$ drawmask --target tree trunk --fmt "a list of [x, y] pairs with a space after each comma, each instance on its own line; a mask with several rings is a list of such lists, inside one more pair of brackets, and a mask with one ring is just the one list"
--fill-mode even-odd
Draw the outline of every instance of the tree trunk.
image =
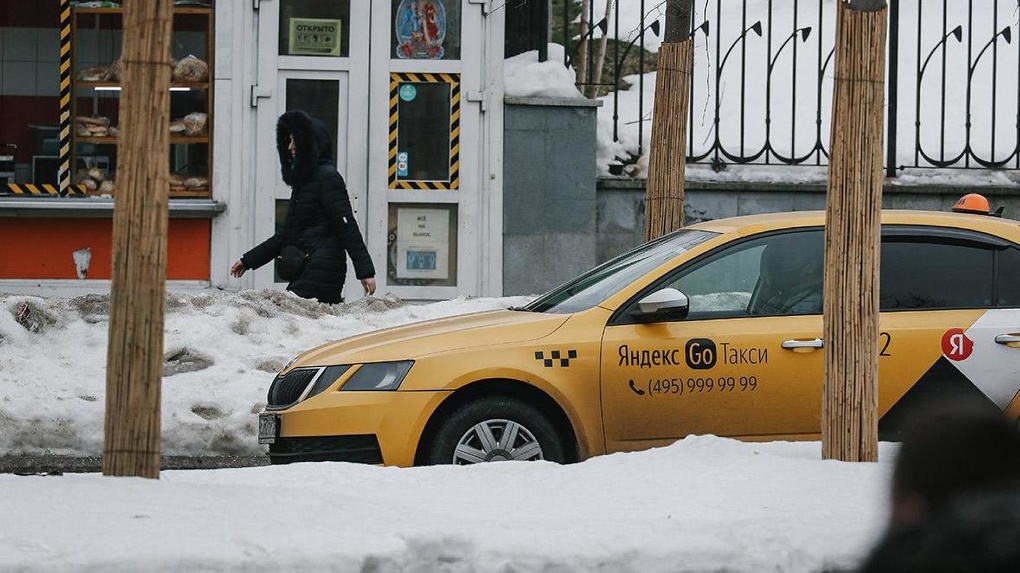
[[587, 68], [588, 40], [590, 37], [590, 24], [589, 20], [590, 0], [582, 0], [582, 5], [580, 17], [580, 39], [577, 46], [577, 59], [575, 85], [582, 94], [584, 93], [584, 86], [587, 82]]
[[822, 422], [822, 458], [849, 461], [875, 461], [877, 457], [877, 413], [880, 227], [883, 172], [882, 158], [887, 11], [884, 6], [874, 10], [875, 0], [861, 0], [862, 10], [841, 0], [837, 9], [835, 72], [826, 218], [825, 285], [823, 326], [825, 370]]
[[[592, 84], [589, 88], [587, 96], [592, 99], [598, 96], [599, 85], [601, 81], [608, 40], [608, 33], [604, 33], [599, 40], [599, 50], [595, 62], [594, 76]], [[608, 22], [614, 8], [614, 0], [607, 0], [605, 12], [604, 16], [608, 27]]]
[[172, 0], [127, 1], [124, 11], [123, 70], [119, 118], [119, 154], [113, 236], [113, 268], [107, 366], [107, 389], [104, 446], [102, 465], [104, 475], [158, 478], [160, 462], [160, 389], [162, 370], [169, 176], [169, 90], [171, 75]]

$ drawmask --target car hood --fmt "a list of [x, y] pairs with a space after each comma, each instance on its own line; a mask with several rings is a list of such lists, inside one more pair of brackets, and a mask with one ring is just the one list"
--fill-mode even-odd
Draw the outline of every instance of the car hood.
[[467, 348], [509, 344], [539, 339], [552, 333], [568, 319], [570, 315], [537, 313], [524, 311], [494, 310], [432, 320], [384, 329], [328, 343], [306, 352], [294, 362], [295, 366], [316, 366], [410, 359], [432, 354]]

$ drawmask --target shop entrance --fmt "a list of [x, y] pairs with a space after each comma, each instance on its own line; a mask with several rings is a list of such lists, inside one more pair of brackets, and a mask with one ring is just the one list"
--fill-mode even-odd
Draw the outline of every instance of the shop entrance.
[[[502, 56], [487, 49], [489, 29], [488, 4], [467, 0], [398, 0], [368, 1], [262, 0], [259, 11], [259, 80], [252, 92], [252, 104], [258, 107], [256, 237], [268, 237], [282, 221], [290, 191], [281, 178], [274, 145], [276, 117], [290, 109], [303, 109], [336, 127], [337, 165], [348, 186], [355, 212], [376, 266], [379, 294], [391, 292], [405, 299], [434, 300], [466, 295], [501, 294], [501, 174], [493, 174], [491, 149], [493, 121], [501, 112], [487, 100], [492, 78], [486, 77], [486, 69], [502, 69], [486, 58]], [[259, 270], [255, 279], [255, 288], [286, 286], [271, 270]], [[348, 301], [361, 297], [360, 285], [349, 267], [345, 294]], [[338, 37], [313, 37], [336, 29]]]
[[[261, 1], [258, 16], [258, 83], [251, 88], [251, 105], [257, 107], [256, 148], [255, 236], [258, 241], [273, 234], [283, 223], [291, 193], [290, 188], [283, 182], [275, 144], [277, 119], [283, 112], [300, 109], [325, 122], [331, 132], [336, 165], [347, 184], [355, 214], [363, 230], [365, 225], [365, 200], [367, 184], [368, 79], [369, 31], [370, 10], [366, 2], [301, 0]], [[255, 288], [284, 288], [286, 284], [270, 264], [255, 274]], [[361, 287], [350, 268], [344, 291], [349, 300], [360, 297]]]

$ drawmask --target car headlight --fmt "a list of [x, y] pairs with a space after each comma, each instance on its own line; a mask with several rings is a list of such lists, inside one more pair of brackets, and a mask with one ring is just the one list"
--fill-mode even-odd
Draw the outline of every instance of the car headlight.
[[320, 373], [316, 379], [315, 383], [307, 395], [306, 399], [316, 395], [324, 391], [351, 367], [350, 365], [340, 365], [327, 367]]
[[362, 364], [357, 371], [341, 386], [340, 390], [365, 391], [397, 390], [413, 364], [411, 360], [405, 361], [374, 363]]

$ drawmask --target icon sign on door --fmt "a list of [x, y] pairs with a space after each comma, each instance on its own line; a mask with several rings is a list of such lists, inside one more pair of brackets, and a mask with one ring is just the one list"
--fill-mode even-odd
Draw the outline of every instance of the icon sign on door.
[[397, 157], [397, 165], [396, 165], [398, 177], [406, 177], [408, 174], [408, 152], [398, 152]]

